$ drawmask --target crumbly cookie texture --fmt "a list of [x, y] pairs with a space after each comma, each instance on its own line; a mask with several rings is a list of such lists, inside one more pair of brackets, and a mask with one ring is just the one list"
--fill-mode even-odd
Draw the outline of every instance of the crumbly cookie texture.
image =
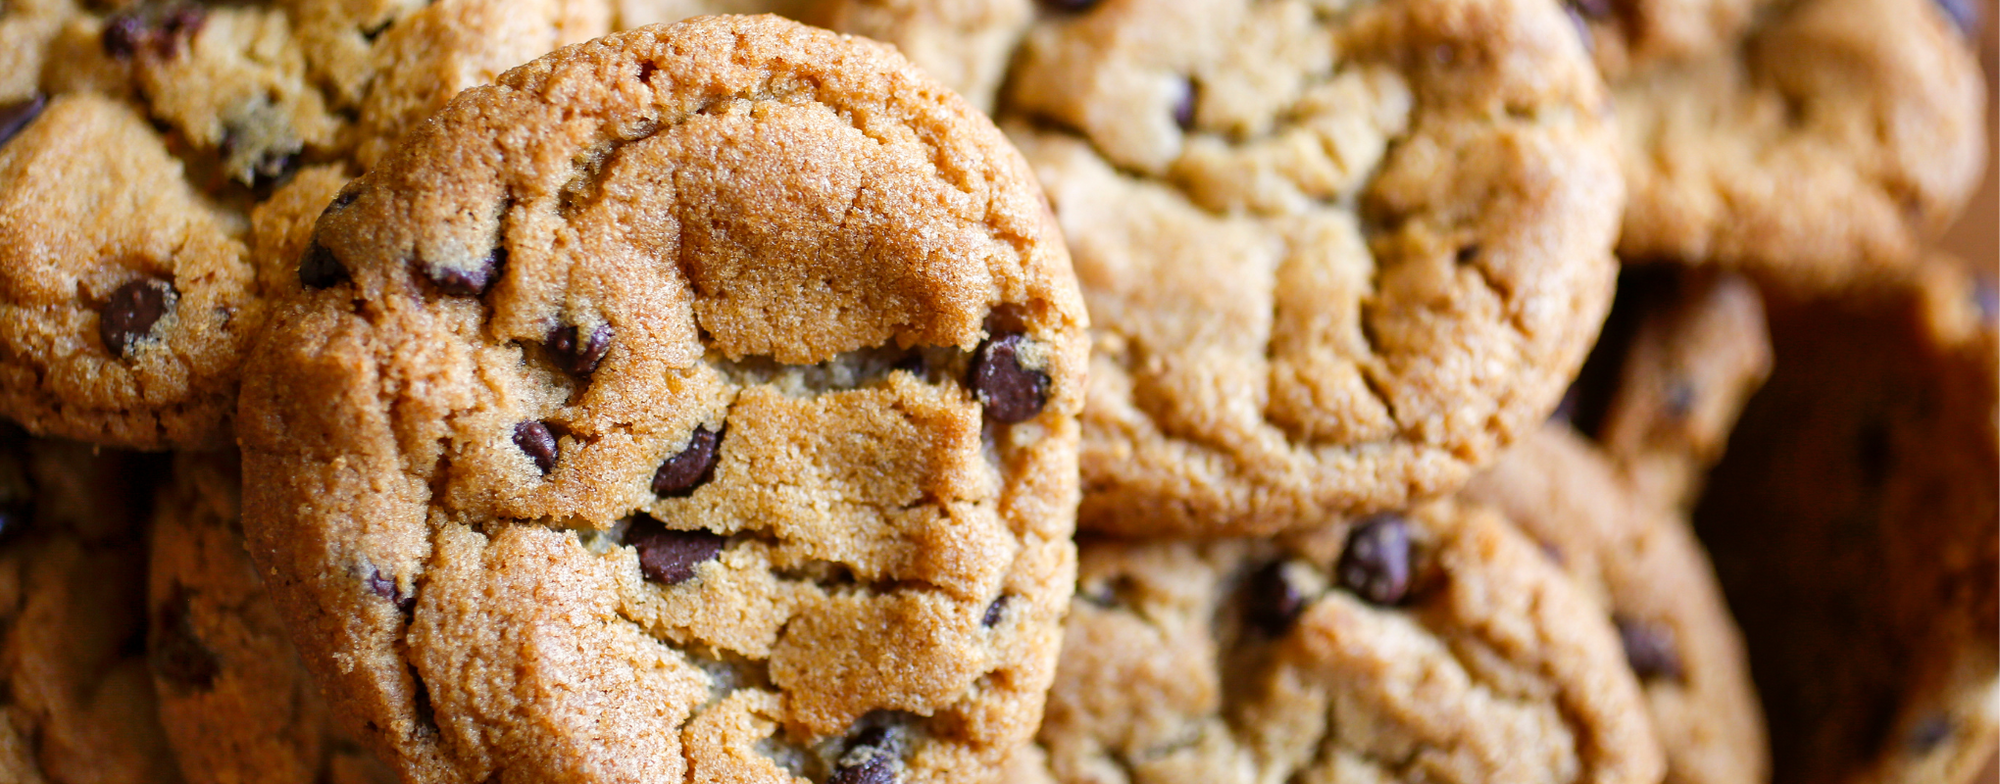
[[1333, 7], [1306, 2], [1107, 0], [1071, 14], [1045, 14], [1028, 29], [999, 110], [1051, 195], [1095, 321], [1090, 397], [1085, 411], [1081, 527], [1126, 535], [1259, 533], [1314, 525], [1329, 514], [1358, 515], [1453, 491], [1503, 447], [1547, 416], [1581, 361], [1611, 300], [1615, 264], [1608, 251], [1623, 198], [1606, 122], [1609, 102], [1567, 18], [1552, 4], [1506, 0], [1398, 0]]
[[273, 319], [249, 364], [239, 425], [245, 452], [245, 528], [250, 547], [310, 666], [408, 781], [978, 781], [1034, 731], [1054, 665], [1061, 614], [1073, 586], [1077, 413], [1083, 403], [1087, 321], [1065, 250], [1029, 169], [990, 122], [885, 47], [770, 17], [708, 17], [562, 49], [464, 94], [330, 203], [296, 262], [304, 294]]
[[1987, 93], [1967, 34], [1938, 0], [1801, 0], [1772, 7], [1730, 44], [1703, 56], [1674, 60], [1621, 77], [1614, 84], [1631, 199], [1618, 248], [1621, 256], [1641, 260], [1667, 259], [1748, 271], [1775, 285], [1819, 291], [1861, 287], [1915, 265], [1925, 241], [1943, 233], [1978, 183], [1987, 149], [1983, 119]]
[[1036, 0], [813, 0], [801, 19], [846, 33], [866, 36], [892, 44], [926, 71], [983, 111], [994, 112], [994, 103], [1018, 43], [1037, 14]]
[[1547, 555], [1589, 593], [1617, 629], [1629, 666], [1644, 688], [1655, 730], [1668, 762], [1665, 781], [1677, 784], [1759, 784], [1769, 779], [1769, 762], [1764, 723], [1750, 677], [1740, 632], [1736, 629], [1710, 565], [1685, 518], [1659, 496], [1645, 492], [1606, 451], [1557, 420], [1512, 448], [1495, 466], [1469, 482], [1464, 497], [1492, 505], [1542, 545]]
[[372, 164], [393, 137], [443, 104], [453, 93], [556, 46], [603, 32], [610, 14], [601, 0], [542, 0], [527, 4], [485, 0], [446, 0], [425, 6], [396, 2], [213, 7], [193, 4], [125, 4], [109, 10], [47, 0], [28, 0], [0, 7], [0, 44], [19, 44], [0, 56], [0, 101], [0, 415], [36, 433], [139, 449], [214, 448], [229, 444], [241, 358], [275, 290], [262, 287], [246, 234], [254, 207], [306, 166], [329, 167], [346, 175]]
[[234, 451], [175, 455], [172, 480], [163, 488], [155, 504], [148, 575], [149, 645], [161, 720], [185, 779], [191, 784], [387, 784], [396, 778], [351, 738], [336, 730], [315, 682], [307, 672], [242, 545], [238, 457]]
[[146, 656], [144, 519], [152, 478], [161, 468], [156, 460], [123, 453], [99, 452], [84, 444], [25, 438], [17, 429], [0, 429], [0, 780], [30, 784], [173, 784], [181, 780], [159, 722]]
[[1744, 413], [1694, 518], [1744, 632], [1771, 729], [1774, 782], [1928, 782], [1969, 780], [2000, 739], [1994, 696], [2000, 685], [2000, 440], [2000, 354], [1990, 288], [1982, 292], [1955, 263], [1931, 260], [1898, 285], [1847, 298], [1770, 299], [1775, 372]]
[[1037, 746], [1009, 761], [1010, 782], [1227, 783], [1265, 781], [1344, 782], [1658, 782], [1663, 763], [1638, 689], [1607, 616], [1514, 528], [1488, 508], [1443, 501], [1273, 540], [1087, 541], [1080, 548], [1079, 587], [1067, 620], [1063, 655]]

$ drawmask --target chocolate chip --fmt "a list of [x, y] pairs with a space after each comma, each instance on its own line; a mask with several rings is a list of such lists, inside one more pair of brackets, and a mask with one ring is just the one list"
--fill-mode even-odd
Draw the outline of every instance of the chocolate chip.
[[47, 102], [46, 96], [38, 93], [28, 99], [0, 105], [0, 145], [3, 145], [14, 137], [38, 116], [46, 106]]
[[1247, 577], [1241, 593], [1244, 617], [1252, 626], [1268, 636], [1276, 637], [1285, 635], [1306, 605], [1306, 597], [1285, 577], [1284, 562], [1274, 561], [1261, 567]]
[[897, 360], [892, 366], [892, 370], [902, 371], [921, 378], [927, 376], [929, 371], [929, 362], [922, 351], [913, 351]]
[[1403, 601], [1409, 588], [1411, 573], [1411, 549], [1405, 518], [1398, 514], [1384, 513], [1369, 518], [1361, 522], [1350, 532], [1337, 565], [1337, 577], [1341, 586], [1377, 605], [1393, 605]]
[[348, 271], [327, 247], [314, 240], [304, 254], [299, 264], [299, 279], [302, 286], [314, 289], [326, 289], [351, 278]]
[[688, 531], [668, 529], [656, 519], [642, 515], [634, 518], [625, 536], [625, 542], [636, 550], [642, 572], [647, 579], [669, 585], [676, 585], [693, 578], [696, 566], [719, 557], [726, 537], [707, 531]]
[[1019, 353], [1026, 338], [1017, 332], [994, 336], [980, 346], [975, 355], [969, 381], [989, 417], [1004, 423], [1018, 423], [1034, 417], [1045, 407], [1049, 377], [1040, 371], [1029, 369], [1021, 364]]
[[111, 17], [105, 24], [100, 37], [101, 47], [107, 55], [121, 59], [127, 59], [135, 55], [147, 36], [147, 25], [136, 14], [126, 13]]
[[557, 440], [546, 424], [539, 421], [527, 421], [516, 425], [513, 438], [514, 442], [529, 458], [544, 475], [553, 470], [557, 463], [559, 452]]
[[1472, 262], [1478, 258], [1481, 252], [1481, 246], [1476, 244], [1469, 244], [1458, 249], [1455, 253], [1454, 258], [1456, 263], [1461, 264], [1467, 264]]
[[1936, 0], [1939, 6], [1951, 20], [1961, 33], [1969, 37], [1977, 34], [1980, 28], [1980, 8], [1971, 0]]
[[407, 614], [413, 611], [416, 603], [415, 595], [405, 596], [401, 593], [395, 580], [391, 577], [384, 575], [380, 570], [374, 570], [366, 580], [367, 586], [371, 592], [382, 598], [390, 600], [400, 611]]
[[710, 432], [704, 427], [697, 427], [681, 452], [669, 458], [657, 469], [652, 485], [654, 493], [663, 497], [685, 497], [712, 478], [713, 469], [719, 461], [719, 448], [720, 432]]
[[216, 654], [200, 639], [193, 626], [190, 614], [188, 590], [184, 587], [178, 585], [157, 611], [149, 655], [153, 669], [168, 682], [182, 687], [205, 691], [212, 688], [221, 668]]
[[1911, 750], [1919, 754], [1924, 754], [1934, 750], [1948, 740], [1952, 734], [1952, 725], [1947, 715], [1932, 715], [1921, 720], [1912, 727], [1907, 736], [1906, 743]]
[[361, 196], [359, 189], [344, 188], [340, 191], [323, 211], [322, 215], [333, 212], [351, 205]]
[[108, 55], [126, 60], [141, 53], [168, 60], [178, 55], [184, 43], [198, 33], [205, 22], [205, 11], [201, 6], [183, 5], [163, 12], [145, 9], [123, 12], [108, 20], [101, 35], [100, 45]]
[[981, 622], [983, 627], [992, 628], [1000, 621], [1009, 602], [1009, 597], [1005, 593], [994, 600], [985, 611]]
[[1190, 81], [1184, 85], [1181, 96], [1173, 108], [1173, 118], [1177, 126], [1184, 132], [1194, 129], [1198, 89], [1194, 82]]
[[897, 740], [888, 727], [876, 726], [862, 731], [839, 761], [827, 784], [893, 784], [897, 781], [894, 746]]
[[1099, 0], [1042, 0], [1043, 4], [1053, 10], [1068, 13], [1080, 13], [1089, 10], [1098, 4]]
[[455, 267], [435, 266], [429, 268], [428, 277], [444, 294], [461, 297], [476, 297], [484, 294], [496, 279], [507, 258], [507, 251], [503, 246], [495, 249], [470, 270]]
[[582, 335], [581, 327], [573, 325], [558, 327], [549, 333], [545, 346], [562, 369], [574, 375], [585, 376], [594, 372], [609, 349], [613, 335], [613, 328], [607, 323], [601, 323], [591, 329], [587, 339]]
[[25, 501], [12, 501], [0, 504], [0, 546], [22, 536], [31, 525], [33, 520], [33, 505]]
[[178, 296], [171, 284], [158, 278], [141, 278], [121, 286], [112, 293], [100, 312], [99, 332], [104, 345], [113, 356], [123, 358], [135, 343], [150, 336], [155, 325], [173, 308]]
[[1615, 617], [1614, 620], [1629, 664], [1635, 675], [1643, 680], [1664, 679], [1679, 681], [1683, 676], [1671, 629], [1654, 626], [1623, 617]]

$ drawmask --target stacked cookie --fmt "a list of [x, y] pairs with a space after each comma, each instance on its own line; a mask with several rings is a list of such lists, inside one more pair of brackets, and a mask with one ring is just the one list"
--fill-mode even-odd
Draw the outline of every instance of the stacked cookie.
[[[1921, 250], [1959, 208], [1981, 165], [1980, 81], [1949, 14], [1920, 0], [1557, 4], [1543, 0], [1267, 0], [604, 2], [83, 6], [40, 0], [0, 8], [11, 66], [0, 91], [0, 412], [15, 423], [0, 462], [0, 768], [19, 781], [523, 782], [1840, 781], [1962, 780], [1995, 745], [1996, 331], [1964, 269]], [[893, 47], [772, 17], [686, 15], [763, 10], [878, 38]]]

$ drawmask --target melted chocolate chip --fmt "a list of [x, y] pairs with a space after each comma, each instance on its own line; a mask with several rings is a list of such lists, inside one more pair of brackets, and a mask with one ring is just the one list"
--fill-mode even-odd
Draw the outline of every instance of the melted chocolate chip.
[[689, 442], [681, 452], [667, 459], [657, 470], [652, 483], [654, 493], [663, 497], [685, 497], [712, 478], [713, 469], [719, 461], [719, 443], [722, 433], [709, 431], [704, 427], [698, 427], [691, 436]]
[[1286, 634], [1306, 604], [1306, 598], [1284, 575], [1284, 561], [1272, 561], [1247, 576], [1242, 591], [1242, 611], [1247, 622], [1268, 636], [1277, 637]]
[[538, 421], [528, 421], [515, 425], [513, 441], [528, 457], [544, 475], [552, 471], [558, 462], [559, 450], [556, 438], [545, 423]]
[[31, 526], [33, 519], [33, 509], [31, 504], [25, 501], [0, 502], [0, 546], [20, 537]]
[[391, 601], [400, 611], [407, 614], [413, 611], [417, 600], [414, 595], [404, 596], [400, 591], [395, 580], [375, 569], [366, 580], [367, 586], [371, 592], [380, 597]]
[[13, 138], [39, 115], [47, 105], [46, 96], [38, 93], [28, 99], [0, 105], [0, 145], [4, 145]]
[[636, 550], [642, 572], [647, 579], [669, 585], [676, 585], [693, 578], [696, 566], [719, 557], [726, 537], [707, 531], [687, 531], [668, 529], [656, 519], [644, 515], [634, 518], [625, 536], [625, 542]]
[[1000, 621], [1009, 602], [1009, 597], [1003, 594], [994, 600], [985, 611], [981, 622], [983, 627], [992, 628]]
[[1185, 84], [1181, 96], [1173, 108], [1173, 118], [1177, 126], [1184, 132], [1194, 129], [1198, 87], [1190, 80]]
[[150, 336], [154, 327], [173, 307], [178, 295], [169, 282], [156, 278], [143, 278], [127, 283], [113, 292], [100, 312], [99, 333], [105, 347], [113, 356], [123, 358], [135, 343]]
[[1405, 518], [1398, 514], [1386, 513], [1376, 515], [1361, 522], [1350, 532], [1336, 569], [1340, 585], [1366, 600], [1379, 605], [1395, 605], [1407, 596], [1411, 575], [1411, 549]]
[[559, 327], [550, 332], [544, 346], [562, 369], [574, 375], [585, 376], [594, 372], [608, 351], [613, 337], [612, 327], [607, 323], [601, 323], [592, 328], [588, 336], [582, 335], [581, 328], [574, 325]]
[[1628, 663], [1636, 676], [1643, 680], [1664, 679], [1679, 681], [1682, 677], [1682, 670], [1671, 630], [1646, 624], [1628, 618], [1618, 617], [1614, 619]]
[[313, 289], [325, 289], [350, 279], [348, 271], [330, 250], [315, 240], [308, 248], [301, 259], [298, 270], [299, 279], [302, 286]]
[[505, 263], [508, 254], [505, 248], [496, 248], [471, 269], [437, 266], [429, 267], [428, 278], [446, 295], [461, 297], [476, 297], [484, 294], [497, 278], [500, 269]]
[[1018, 423], [1038, 415], [1045, 406], [1050, 379], [1046, 374], [1021, 365], [1019, 351], [1026, 338], [1016, 332], [996, 336], [983, 343], [976, 352], [968, 383], [984, 405], [986, 415], [1002, 423]]
[[188, 591], [178, 585], [157, 611], [149, 655], [153, 669], [166, 681], [184, 688], [206, 691], [212, 688], [221, 668], [217, 656], [199, 637], [190, 618]]

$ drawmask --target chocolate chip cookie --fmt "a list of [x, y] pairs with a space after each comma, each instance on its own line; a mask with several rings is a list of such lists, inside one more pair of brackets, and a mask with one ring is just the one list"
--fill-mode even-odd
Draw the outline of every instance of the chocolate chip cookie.
[[1677, 784], [1758, 784], [1769, 779], [1769, 762], [1763, 719], [1750, 679], [1741, 636], [1729, 614], [1712, 569], [1685, 518], [1658, 496], [1645, 492], [1604, 449], [1580, 436], [1564, 422], [1555, 421], [1513, 447], [1494, 467], [1469, 482], [1464, 496], [1494, 506], [1543, 546], [1544, 552], [1595, 599], [1617, 630], [1632, 673], [1639, 678], [1667, 764], [1666, 782]]
[[19, 42], [25, 50], [0, 56], [19, 60], [0, 85], [0, 414], [38, 433], [140, 449], [211, 448], [228, 444], [241, 358], [269, 300], [284, 293], [260, 287], [246, 232], [253, 207], [305, 165], [332, 166], [350, 175], [379, 157], [389, 140], [461, 90], [557, 45], [601, 33], [608, 21], [604, 4], [578, 0], [505, 3], [498, 0], [447, 0], [416, 9], [393, 3], [212, 7], [187, 3], [129, 4], [102, 14], [65, 3], [35, 0], [0, 9], [0, 41]]
[[1706, 54], [1673, 59], [1621, 76], [1613, 84], [1625, 152], [1624, 168], [1631, 196], [1619, 245], [1620, 255], [1637, 260], [1667, 259], [1748, 271], [1776, 285], [1825, 291], [1862, 285], [1915, 264], [1925, 242], [1945, 231], [1978, 183], [1988, 149], [1983, 124], [1986, 91], [1967, 31], [1952, 12], [1961, 5], [1940, 0], [1799, 0], [1772, 4], [1727, 45]]
[[311, 679], [242, 545], [238, 456], [233, 452], [176, 455], [171, 482], [160, 492], [153, 524], [149, 578], [149, 650], [161, 719], [184, 777], [192, 784], [232, 784], [256, 782], [275, 784], [385, 784], [395, 777], [333, 725], [316, 683]]
[[2000, 741], [1994, 698], [2000, 671], [2000, 479], [2000, 346], [1986, 298], [1957, 264], [1928, 261], [1899, 284], [1844, 298], [1773, 297], [1769, 302], [1775, 373], [1745, 411], [1694, 518], [1747, 640], [1752, 669], [1770, 719], [1774, 782], [1945, 782], [1968, 780]]
[[144, 518], [158, 461], [130, 454], [98, 451], [84, 444], [26, 438], [17, 430], [0, 424], [0, 780], [30, 784], [171, 784], [180, 780], [156, 713], [154, 692], [146, 663]]
[[1442, 501], [1273, 540], [1088, 541], [1080, 547], [1079, 587], [1067, 620], [1063, 654], [1036, 750], [1010, 764], [1011, 781], [1166, 783], [1287, 781], [1470, 782], [1658, 782], [1662, 761], [1641, 696], [1609, 619], [1528, 540], [1489, 508]]
[[1403, 0], [1328, 8], [1296, 0], [1188, 5], [1164, 0], [1105, 0], [1071, 12], [1042, 14], [1024, 36], [998, 109], [1051, 195], [1095, 321], [1091, 384], [1084, 422], [1082, 527], [1122, 534], [1247, 534], [1314, 525], [1330, 514], [1361, 515], [1454, 490], [1502, 447], [1546, 418], [1579, 365], [1611, 300], [1615, 265], [1608, 251], [1622, 196], [1609, 134], [1607, 98], [1568, 19], [1552, 4], [1511, 0]]
[[239, 424], [245, 455], [245, 528], [251, 550], [313, 669], [407, 781], [667, 781], [727, 777], [847, 782], [979, 780], [1034, 731], [1057, 651], [1059, 619], [1073, 585], [1077, 412], [1083, 403], [1087, 321], [1058, 231], [1028, 168], [989, 121], [885, 47], [770, 17], [707, 17], [564, 48], [460, 96], [329, 204], [293, 268], [306, 293], [273, 318], [249, 361]]

